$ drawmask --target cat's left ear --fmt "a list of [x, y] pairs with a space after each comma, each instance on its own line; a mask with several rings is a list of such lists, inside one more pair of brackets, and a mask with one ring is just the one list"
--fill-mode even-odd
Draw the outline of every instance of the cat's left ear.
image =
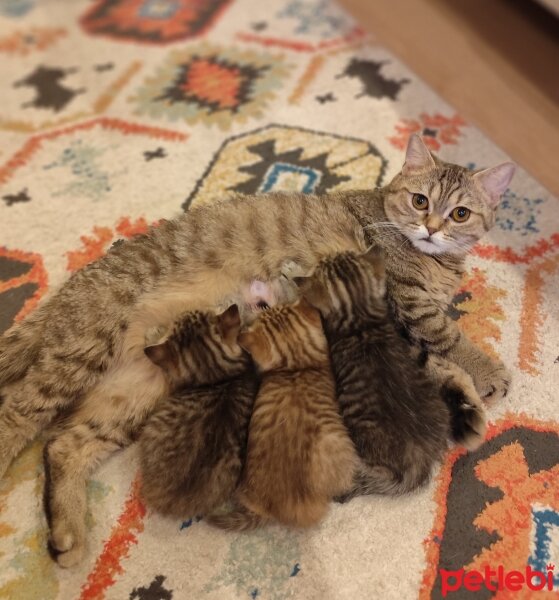
[[224, 340], [231, 345], [234, 344], [241, 327], [241, 319], [239, 309], [237, 305], [233, 304], [217, 317], [217, 323], [219, 331]]
[[496, 209], [500, 201], [502, 195], [507, 189], [514, 174], [517, 166], [511, 162], [506, 162], [497, 166], [480, 171], [474, 174], [473, 178], [476, 183], [483, 191], [488, 203], [491, 208]]

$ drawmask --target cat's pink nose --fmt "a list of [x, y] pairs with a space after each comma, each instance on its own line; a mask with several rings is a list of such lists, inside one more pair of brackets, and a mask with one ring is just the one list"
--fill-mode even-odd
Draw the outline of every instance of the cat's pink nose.
[[430, 236], [437, 232], [438, 230], [437, 228], [426, 226], [426, 228], [428, 232], [429, 236]]

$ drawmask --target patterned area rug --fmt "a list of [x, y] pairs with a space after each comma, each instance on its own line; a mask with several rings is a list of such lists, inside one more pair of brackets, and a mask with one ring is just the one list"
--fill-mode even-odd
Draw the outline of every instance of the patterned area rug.
[[[144, 231], [148, 224], [231, 191], [301, 190], [307, 192], [377, 186], [389, 180], [401, 167], [407, 135], [417, 131], [442, 158], [473, 167], [489, 166], [507, 158], [333, 4], [317, 0], [0, 0], [0, 332], [32, 311], [43, 296], [81, 266], [102, 255], [113, 241]], [[303, 533], [271, 527], [250, 535], [229, 535], [209, 528], [202, 520], [179, 522], [148, 514], [138, 498], [134, 447], [102, 465], [89, 485], [89, 549], [84, 565], [70, 572], [57, 569], [46, 553], [46, 525], [42, 510], [41, 442], [25, 450], [0, 484], [0, 597], [17, 600], [120, 599], [156, 600], [413, 599], [471, 597], [465, 589], [479, 589], [476, 598], [556, 598], [559, 587], [559, 425], [556, 406], [559, 383], [559, 213], [557, 201], [521, 170], [506, 195], [494, 231], [475, 248], [450, 312], [465, 332], [488, 352], [503, 359], [515, 372], [510, 396], [489, 408], [491, 423], [487, 443], [473, 455], [452, 449], [431, 484], [421, 492], [399, 499], [365, 498], [334, 508], [320, 529]], [[537, 577], [522, 585], [507, 572], [541, 571], [556, 590], [533, 591], [541, 584]], [[484, 571], [486, 566], [496, 571], [484, 582], [447, 571]]]

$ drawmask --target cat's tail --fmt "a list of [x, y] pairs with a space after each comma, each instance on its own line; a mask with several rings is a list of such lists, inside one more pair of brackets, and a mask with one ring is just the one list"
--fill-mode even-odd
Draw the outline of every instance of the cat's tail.
[[251, 531], [261, 527], [269, 522], [269, 519], [253, 512], [241, 505], [237, 505], [232, 511], [225, 513], [213, 513], [205, 517], [206, 522], [220, 529], [234, 531]]
[[425, 484], [430, 478], [433, 463], [425, 457], [418, 457], [415, 462], [408, 464], [407, 468], [399, 472], [384, 466], [371, 466], [361, 463], [354, 476], [352, 490], [336, 498], [337, 502], [346, 502], [357, 496], [377, 494], [382, 495], [401, 495], [411, 492]]
[[[293, 504], [280, 511], [274, 516], [280, 523], [292, 527], [302, 528], [311, 527], [319, 523], [325, 515], [328, 509], [327, 501], [313, 501], [309, 500]], [[256, 513], [244, 506], [239, 506], [230, 512], [226, 513], [216, 513], [209, 515], [205, 518], [208, 523], [221, 529], [235, 531], [250, 531], [262, 527], [270, 522], [271, 518]]]
[[328, 511], [329, 505], [329, 499], [325, 497], [311, 497], [304, 499], [298, 499], [297, 501], [287, 502], [281, 507], [277, 507], [277, 514], [275, 516], [280, 523], [293, 527], [302, 528], [313, 527], [319, 523], [325, 516]]
[[42, 319], [40, 315], [34, 313], [21, 324], [11, 328], [7, 333], [0, 337], [0, 390], [3, 386], [17, 381], [23, 378], [29, 369], [37, 359], [41, 344]]

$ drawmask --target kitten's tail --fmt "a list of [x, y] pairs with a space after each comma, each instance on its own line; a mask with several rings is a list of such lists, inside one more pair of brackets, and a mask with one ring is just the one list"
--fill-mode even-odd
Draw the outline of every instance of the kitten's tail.
[[329, 503], [327, 497], [318, 497], [314, 498], [310, 497], [303, 499], [298, 499], [297, 501], [287, 502], [281, 507], [276, 507], [277, 514], [274, 515], [280, 523], [291, 527], [304, 528], [312, 527], [318, 524], [325, 516], [328, 511]]
[[362, 463], [354, 475], [353, 487], [348, 493], [336, 498], [340, 502], [346, 502], [355, 497], [362, 495], [378, 494], [383, 495], [400, 495], [408, 493], [427, 483], [430, 477], [432, 466], [432, 462], [428, 460], [422, 460], [418, 457], [417, 461], [409, 465], [403, 473], [398, 473], [384, 466], [370, 466]]
[[221, 529], [233, 531], [252, 531], [268, 523], [269, 519], [253, 512], [241, 505], [237, 505], [231, 512], [225, 513], [216, 513], [206, 516], [205, 519], [209, 524]]
[[37, 359], [39, 353], [42, 324], [42, 319], [35, 312], [32, 316], [27, 318], [22, 324], [12, 328], [5, 334], [0, 337], [0, 389], [4, 386], [19, 380], [24, 377], [28, 370]]

